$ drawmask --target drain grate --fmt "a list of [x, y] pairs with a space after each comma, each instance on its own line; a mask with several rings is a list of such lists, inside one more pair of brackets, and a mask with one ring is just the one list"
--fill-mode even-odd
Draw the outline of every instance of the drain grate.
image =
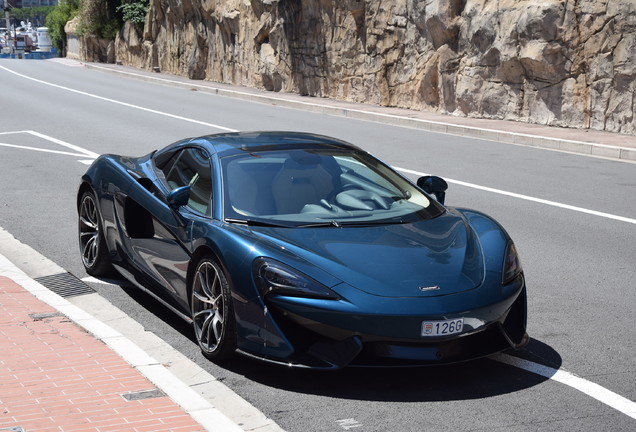
[[166, 395], [160, 390], [156, 389], [154, 390], [150, 390], [128, 393], [120, 395], [128, 401], [133, 401], [147, 399], [152, 398], [163, 397]]
[[36, 278], [35, 280], [50, 290], [63, 297], [70, 297], [95, 293], [95, 291], [81, 280], [69, 273], [62, 273], [53, 275]]

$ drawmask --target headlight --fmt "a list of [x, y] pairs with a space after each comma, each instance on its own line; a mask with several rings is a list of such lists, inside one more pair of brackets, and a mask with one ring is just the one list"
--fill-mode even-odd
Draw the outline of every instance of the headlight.
[[340, 297], [328, 288], [307, 276], [279, 262], [268, 259], [260, 258], [254, 261], [254, 277], [262, 296], [271, 293], [294, 296], [329, 299], [337, 299]]
[[522, 268], [521, 263], [514, 244], [511, 240], [506, 248], [505, 259], [503, 268], [502, 279], [502, 284], [506, 284], [510, 282], [522, 272]]

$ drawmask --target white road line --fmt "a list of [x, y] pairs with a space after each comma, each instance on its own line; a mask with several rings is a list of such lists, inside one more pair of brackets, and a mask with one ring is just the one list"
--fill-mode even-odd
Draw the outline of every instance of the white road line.
[[636, 403], [605, 388], [599, 385], [577, 376], [562, 369], [556, 369], [512, 356], [504, 354], [500, 354], [491, 358], [495, 360], [527, 371], [542, 376], [569, 386], [607, 405], [632, 418], [636, 419]]
[[[632, 418], [636, 419], [636, 403], [605, 388], [597, 384], [584, 379], [562, 369], [556, 369], [506, 354], [498, 354], [490, 358], [494, 360], [547, 378], [569, 386], [611, 407]], [[335, 421], [345, 430], [361, 426], [363, 425], [352, 418]], [[117, 281], [112, 281], [102, 280], [91, 277], [87, 277], [80, 279], [83, 281], [104, 284], [111, 284]]]
[[[525, 200], [560, 208], [629, 223], [636, 224], [636, 219], [611, 214], [583, 208], [520, 194], [483, 186], [461, 181], [445, 178], [447, 182], [471, 188]], [[187, 118], [122, 102], [73, 89], [44, 81], [33, 78], [16, 72], [0, 65], [0, 68], [18, 76], [47, 85], [75, 93], [144, 111], [176, 119], [220, 129], [231, 132], [237, 132], [238, 130], [228, 128], [218, 125]], [[421, 176], [426, 174], [416, 171], [404, 168], [394, 167], [396, 169], [403, 172]]]
[[342, 429], [347, 430], [348, 430], [356, 428], [361, 427], [364, 425], [361, 423], [353, 418], [350, 418], [346, 419], [336, 420], [336, 422]]
[[[139, 78], [148, 81], [149, 80], [182, 86], [189, 85], [193, 87], [203, 87], [218, 93], [233, 94], [241, 96], [245, 96], [251, 99], [260, 99], [266, 102], [273, 101], [287, 102], [288, 98], [277, 97], [271, 94], [263, 95], [235, 90], [226, 89], [209, 85], [203, 86], [182, 81], [168, 79], [119, 70], [116, 70], [117, 74], [127, 75]], [[401, 120], [407, 119], [414, 122], [439, 126], [449, 126], [449, 124], [441, 121], [419, 119], [400, 115], [390, 114], [360, 109], [346, 108], [348, 112], [356, 113], [390, 119]], [[522, 137], [532, 139], [545, 139], [545, 136], [514, 132], [505, 131], [465, 125], [460, 125], [461, 128], [478, 132], [488, 132], [502, 135]], [[558, 139], [558, 141], [568, 143], [599, 147], [610, 149], [624, 149], [624, 147], [595, 143], [565, 139]], [[321, 104], [321, 108], [337, 111], [344, 109], [335, 105], [329, 105]], [[294, 104], [311, 107], [316, 107], [316, 103], [300, 101], [294, 101]], [[113, 72], [113, 69], [92, 64], [90, 68], [101, 70], [108, 72]], [[478, 137], [472, 137], [476, 139], [492, 141], [491, 139]], [[465, 136], [450, 133], [448, 135]], [[591, 156], [588, 154], [579, 154], [585, 156]]]
[[58, 139], [35, 131], [29, 130], [22, 131], [24, 132], [43, 139], [54, 143], [78, 152], [87, 157], [94, 158], [98, 158], [99, 154], [91, 151], [69, 143]]
[[0, 68], [10, 73], [20, 77], [26, 79], [56, 88], [104, 101], [139, 110], [171, 118], [210, 127], [230, 132], [236, 132], [237, 130], [210, 123], [196, 120], [176, 115], [131, 104], [85, 92], [59, 85], [27, 76], [14, 71], [3, 66], [0, 66]]
[[111, 285], [118, 286], [122, 284], [126, 283], [126, 281], [122, 279], [98, 278], [100, 279], [90, 276], [88, 276], [80, 279], [84, 282], [87, 283], [93, 283]]
[[87, 155], [54, 150], [24, 146], [17, 145], [4, 143], [0, 143], [0, 146], [7, 147], [16, 148], [35, 151], [51, 153], [57, 154], [74, 156], [79, 157], [84, 157]]
[[73, 153], [47, 149], [4, 143], [0, 143], [0, 146], [18, 148], [28, 150], [46, 152], [81, 157], [88, 157], [93, 159], [97, 158], [99, 154], [47, 135], [31, 130], [24, 130], [20, 131], [0, 132], [1, 135], [29, 134], [77, 152], [79, 153]]
[[[551, 206], [565, 209], [592, 215], [629, 223], [636, 224], [636, 219], [615, 215], [598, 211], [583, 208], [525, 195], [470, 183], [458, 180], [455, 180], [444, 177], [447, 182], [471, 188], [498, 194]], [[423, 176], [428, 174], [408, 169], [397, 167], [392, 167], [395, 169], [402, 172], [419, 176]]]
[[[597, 384], [575, 375], [562, 369], [556, 369], [523, 359], [505, 354], [498, 354], [489, 358], [499, 362], [533, 373], [569, 386], [609, 406], [630, 417], [636, 419], [636, 403], [601, 386]], [[335, 421], [342, 427], [347, 430], [353, 428], [362, 426], [363, 425], [352, 418]], [[115, 284], [121, 281], [106, 279], [102, 280], [90, 276], [81, 279], [81, 281], [104, 284]]]

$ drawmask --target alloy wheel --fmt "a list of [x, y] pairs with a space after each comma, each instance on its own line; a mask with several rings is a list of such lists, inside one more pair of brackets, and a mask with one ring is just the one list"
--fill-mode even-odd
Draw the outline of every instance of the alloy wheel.
[[224, 276], [218, 266], [208, 260], [204, 260], [199, 265], [194, 276], [192, 291], [192, 315], [196, 337], [204, 354], [213, 354], [221, 348], [224, 341], [226, 322], [227, 306], [224, 294], [227, 284]]
[[100, 229], [98, 219], [98, 213], [95, 201], [92, 195], [86, 194], [83, 198], [81, 203], [79, 215], [79, 235], [80, 249], [83, 263], [86, 268], [90, 268], [94, 266], [98, 256], [100, 244]]

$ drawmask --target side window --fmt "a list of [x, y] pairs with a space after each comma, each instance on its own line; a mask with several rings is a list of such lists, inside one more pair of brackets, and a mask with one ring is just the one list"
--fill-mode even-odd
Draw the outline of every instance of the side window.
[[173, 189], [184, 186], [190, 186], [190, 198], [187, 206], [195, 211], [203, 214], [207, 214], [211, 203], [211, 194], [212, 190], [211, 177], [211, 169], [209, 157], [203, 150], [195, 148], [187, 148], [174, 156], [174, 162], [167, 164], [164, 168], [165, 179], [169, 187]]

